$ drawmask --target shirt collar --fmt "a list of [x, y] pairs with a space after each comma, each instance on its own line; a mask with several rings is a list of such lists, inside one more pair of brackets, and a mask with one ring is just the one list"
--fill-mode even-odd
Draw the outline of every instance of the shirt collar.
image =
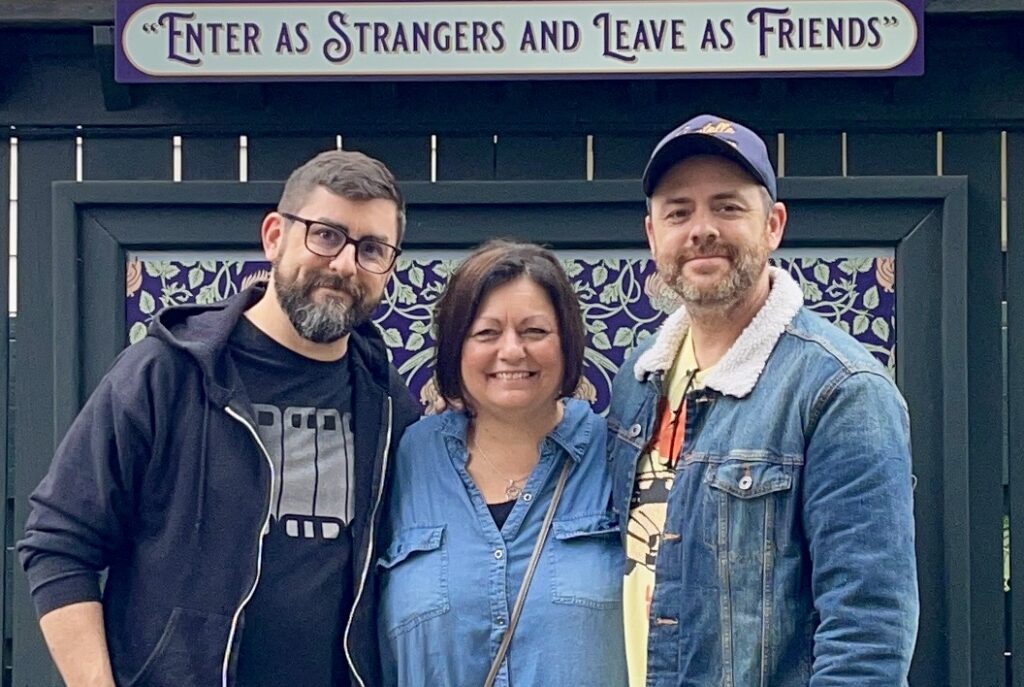
[[[564, 450], [575, 462], [580, 462], [591, 440], [594, 423], [586, 422], [591, 412], [589, 406], [584, 400], [562, 399], [564, 410], [562, 419], [546, 437]], [[457, 441], [465, 448], [470, 417], [462, 410], [447, 410], [442, 415], [441, 434]]]

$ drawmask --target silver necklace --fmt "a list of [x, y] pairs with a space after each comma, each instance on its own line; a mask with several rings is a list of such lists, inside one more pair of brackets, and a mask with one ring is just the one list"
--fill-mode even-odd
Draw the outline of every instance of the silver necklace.
[[495, 474], [503, 480], [507, 482], [504, 492], [509, 500], [517, 500], [522, 493], [525, 486], [525, 480], [529, 477], [529, 473], [523, 477], [517, 478], [511, 478], [501, 472], [488, 455], [484, 452], [476, 441], [474, 441], [473, 448], [473, 453], [480, 456]]

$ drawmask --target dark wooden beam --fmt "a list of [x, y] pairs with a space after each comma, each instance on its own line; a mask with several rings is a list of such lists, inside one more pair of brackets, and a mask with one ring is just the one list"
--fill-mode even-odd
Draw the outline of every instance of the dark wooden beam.
[[927, 0], [925, 12], [930, 15], [990, 15], [1024, 13], [1024, 0]]
[[[114, 0], [0, 0], [0, 27], [75, 27], [99, 24], [111, 24], [114, 20]], [[1024, 0], [926, 0], [926, 13], [930, 15], [992, 15], [1024, 13]]]
[[114, 27], [107, 25], [93, 26], [93, 41], [96, 66], [100, 79], [105, 107], [109, 111], [125, 110], [130, 108], [132, 104], [131, 94], [129, 85], [117, 83], [114, 78], [115, 62]]
[[0, 27], [8, 26], [27, 27], [77, 27], [98, 24], [112, 24], [114, 20], [114, 0], [0, 0]]

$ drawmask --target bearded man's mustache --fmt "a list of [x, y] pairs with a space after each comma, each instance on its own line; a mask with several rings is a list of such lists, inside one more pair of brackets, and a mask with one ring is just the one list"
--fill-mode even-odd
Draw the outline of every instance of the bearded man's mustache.
[[304, 290], [306, 296], [309, 296], [316, 288], [326, 288], [348, 294], [353, 299], [358, 301], [362, 299], [364, 295], [363, 290], [357, 286], [352, 284], [351, 280], [336, 276], [322, 277], [310, 281], [306, 286]]

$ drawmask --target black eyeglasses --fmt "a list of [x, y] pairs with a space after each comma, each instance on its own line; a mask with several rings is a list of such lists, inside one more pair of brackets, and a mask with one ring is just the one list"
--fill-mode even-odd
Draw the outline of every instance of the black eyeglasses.
[[352, 238], [342, 227], [282, 212], [278, 214], [289, 220], [304, 224], [306, 228], [305, 239], [305, 247], [311, 252], [321, 257], [336, 258], [349, 243], [354, 244], [356, 264], [370, 273], [383, 274], [389, 271], [402, 250], [373, 237], [366, 237], [359, 239]]

